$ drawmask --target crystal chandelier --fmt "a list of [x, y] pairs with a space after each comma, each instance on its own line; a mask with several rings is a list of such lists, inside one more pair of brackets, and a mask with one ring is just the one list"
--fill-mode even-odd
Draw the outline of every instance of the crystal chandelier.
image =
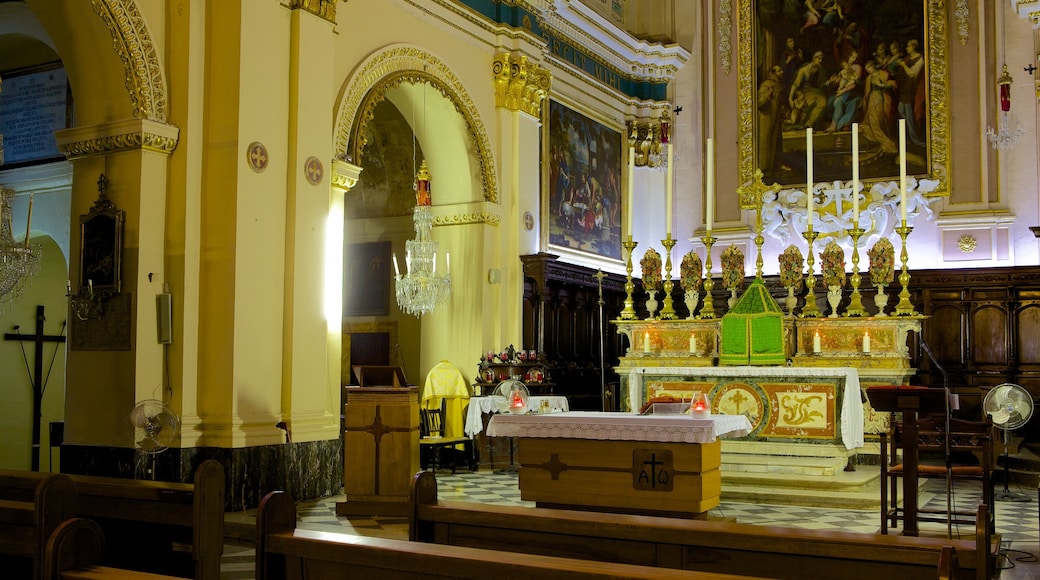
[[1013, 80], [1007, 69], [1008, 65], [1004, 64], [1002, 73], [997, 81], [1000, 91], [1000, 103], [1001, 109], [998, 115], [998, 128], [987, 127], [987, 138], [995, 149], [1005, 151], [1017, 145], [1026, 132], [1019, 122], [1015, 130], [1011, 130], [1009, 126], [1009, 113], [1011, 104], [1010, 97], [1010, 91]]
[[430, 312], [439, 304], [445, 302], [451, 293], [450, 270], [450, 255], [445, 253], [445, 273], [442, 277], [436, 273], [438, 245], [431, 237], [433, 221], [430, 188], [430, 172], [424, 159], [416, 177], [416, 206], [413, 213], [415, 239], [406, 241], [406, 273], [402, 277], [395, 252], [393, 258], [396, 286], [396, 295], [399, 306], [407, 313], [417, 316]]
[[[0, 185], [0, 257], [0, 313], [10, 303], [21, 296], [27, 283], [39, 270], [42, 250], [38, 244], [29, 244], [29, 225], [31, 218], [31, 201], [27, 220], [26, 237], [25, 242], [17, 242], [13, 239], [12, 212], [15, 190]], [[2, 162], [2, 150], [0, 150], [0, 162]]]

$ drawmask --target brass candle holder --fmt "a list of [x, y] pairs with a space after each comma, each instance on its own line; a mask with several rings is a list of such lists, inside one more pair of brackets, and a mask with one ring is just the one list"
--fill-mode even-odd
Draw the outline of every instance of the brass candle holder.
[[706, 245], [705, 272], [705, 278], [703, 284], [705, 295], [700, 313], [697, 318], [708, 319], [714, 319], [715, 315], [713, 293], [714, 282], [712, 278], [712, 256], [711, 252], [713, 244], [717, 241], [717, 238], [711, 236], [709, 230], [706, 236], [700, 239]]
[[850, 302], [846, 310], [845, 316], [850, 317], [861, 317], [865, 315], [865, 311], [862, 304], [862, 299], [859, 287], [862, 279], [860, 273], [859, 265], [858, 242], [865, 231], [858, 226], [848, 231], [853, 240], [852, 255], [852, 259], [853, 273], [850, 279], [852, 290], [850, 298]]
[[906, 244], [906, 240], [913, 228], [906, 225], [905, 219], [900, 227], [894, 228], [901, 238], [901, 250], [900, 257], [902, 264], [902, 269], [898, 279], [902, 287], [899, 296], [899, 300], [894, 313], [897, 316], [913, 316], [917, 314], [910, 300], [910, 294], [908, 288], [910, 277], [908, 266], [908, 256]]
[[808, 246], [806, 261], [808, 271], [806, 275], [805, 284], [807, 291], [804, 304], [801, 313], [801, 317], [806, 318], [815, 318], [819, 316], [820, 312], [816, 303], [816, 299], [814, 289], [816, 282], [814, 274], [814, 263], [815, 263], [813, 246], [815, 240], [819, 234], [810, 228], [802, 236], [807, 240]]
[[674, 308], [672, 295], [673, 283], [671, 275], [672, 261], [671, 262], [672, 249], [676, 243], [676, 240], [672, 239], [669, 232], [662, 243], [666, 250], [665, 267], [665, 276], [663, 284], [664, 293], [663, 306], [659, 316], [660, 319], [676, 319], [676, 314]]
[[624, 307], [620, 314], [620, 319], [625, 320], [632, 320], [636, 319], [636, 312], [634, 308], [633, 294], [634, 290], [634, 285], [632, 277], [633, 267], [632, 258], [634, 251], [638, 244], [629, 236], [627, 241], [621, 243], [627, 252], [626, 270], [627, 274], [625, 286], [626, 296], [624, 303]]

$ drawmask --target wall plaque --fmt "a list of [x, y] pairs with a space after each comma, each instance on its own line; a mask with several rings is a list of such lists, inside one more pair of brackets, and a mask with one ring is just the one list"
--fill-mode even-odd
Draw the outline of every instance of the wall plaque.
[[63, 158], [56, 144], [55, 131], [69, 127], [71, 112], [69, 88], [65, 68], [58, 68], [22, 74], [15, 73], [4, 77], [0, 86], [0, 132], [3, 136], [4, 151], [3, 164], [10, 165], [55, 158]]

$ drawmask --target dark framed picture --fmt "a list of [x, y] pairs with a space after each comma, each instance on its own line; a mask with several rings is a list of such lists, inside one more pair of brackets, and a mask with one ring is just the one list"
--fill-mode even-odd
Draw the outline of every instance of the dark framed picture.
[[621, 231], [623, 214], [621, 188], [622, 132], [594, 120], [556, 101], [551, 99], [548, 113], [547, 134], [544, 139], [547, 169], [545, 175], [548, 182], [543, 189], [543, 230], [547, 235], [547, 246], [564, 253], [575, 252], [612, 260], [621, 261]]
[[806, 183], [806, 129], [812, 127], [814, 182], [851, 179], [852, 125], [858, 124], [861, 180], [899, 179], [898, 119], [905, 119], [907, 174], [939, 182], [933, 193], [948, 194], [947, 174], [949, 115], [947, 103], [945, 14], [939, 3], [922, 0], [809, 0], [805, 2], [780, 2], [769, 0], [739, 0], [738, 55], [740, 178], [742, 184], [751, 181], [756, 170], [762, 170], [764, 182], [792, 186]]
[[391, 289], [390, 276], [391, 242], [387, 241], [347, 244], [344, 256], [344, 285], [345, 290], [343, 316], [389, 316], [389, 302]]
[[102, 189], [97, 200], [88, 214], [80, 216], [81, 235], [80, 256], [80, 288], [90, 291], [117, 293], [121, 291], [121, 266], [125, 212], [116, 208], [105, 194], [102, 175]]

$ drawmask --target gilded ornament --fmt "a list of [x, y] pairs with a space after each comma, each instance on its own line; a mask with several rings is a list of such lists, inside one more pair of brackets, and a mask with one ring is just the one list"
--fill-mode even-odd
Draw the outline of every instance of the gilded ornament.
[[731, 0], [722, 0], [719, 10], [719, 44], [720, 62], [725, 74], [729, 76], [731, 69], [731, 30], [732, 24], [731, 15], [732, 9]]
[[500, 53], [494, 60], [492, 70], [494, 78], [496, 106], [516, 112], [521, 111], [540, 118], [542, 101], [547, 97], [551, 84], [551, 73], [548, 69], [529, 62], [526, 55], [513, 56], [509, 53]]
[[474, 213], [460, 214], [449, 216], [438, 216], [434, 218], [434, 226], [462, 225], [483, 223], [489, 225], [498, 226], [500, 222], [500, 216], [488, 212], [472, 212]]
[[257, 173], [263, 172], [266, 168], [270, 160], [268, 152], [265, 146], [259, 142], [251, 142], [247, 148], [246, 154], [247, 162], [251, 170]]
[[467, 133], [476, 147], [481, 166], [485, 201], [498, 203], [497, 178], [493, 164], [492, 150], [487, 132], [467, 91], [455, 74], [439, 59], [416, 47], [399, 45], [387, 49], [369, 58], [351, 79], [336, 111], [335, 157], [361, 162], [365, 143], [364, 134], [368, 123], [372, 121], [375, 106], [385, 98], [385, 92], [405, 83], [428, 83], [452, 103], [466, 121]]
[[306, 160], [304, 166], [304, 173], [307, 180], [311, 185], [317, 185], [321, 183], [324, 172], [323, 164], [316, 156], [309, 156]]
[[958, 239], [958, 246], [962, 253], [972, 253], [977, 247], [977, 239], [971, 235], [965, 234]]
[[134, 118], [165, 122], [167, 118], [167, 91], [163, 70], [146, 24], [134, 0], [91, 0], [92, 8], [105, 24], [112, 38], [114, 48], [123, 64], [125, 72], [124, 82], [130, 98]]

